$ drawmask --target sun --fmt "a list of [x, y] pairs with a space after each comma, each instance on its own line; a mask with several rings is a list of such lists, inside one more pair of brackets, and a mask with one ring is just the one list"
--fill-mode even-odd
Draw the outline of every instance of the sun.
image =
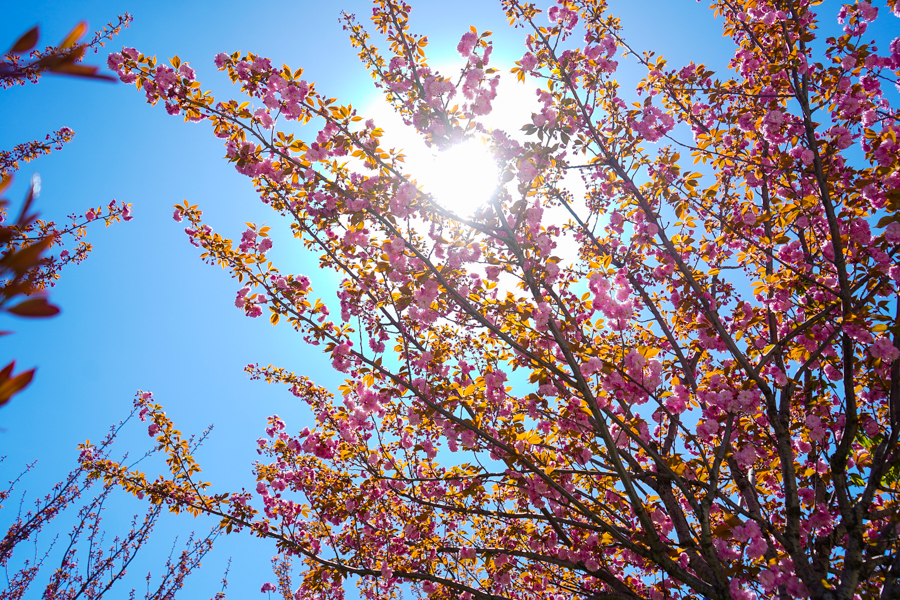
[[496, 163], [485, 145], [478, 140], [470, 139], [433, 155], [427, 160], [422, 160], [415, 172], [422, 189], [431, 195], [439, 205], [461, 216], [471, 216], [479, 207], [488, 202], [498, 184]]

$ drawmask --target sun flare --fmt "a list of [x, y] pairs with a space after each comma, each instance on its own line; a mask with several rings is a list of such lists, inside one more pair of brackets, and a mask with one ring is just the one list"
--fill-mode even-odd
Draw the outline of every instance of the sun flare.
[[469, 216], [489, 200], [497, 185], [497, 169], [493, 158], [485, 146], [476, 140], [470, 140], [450, 147], [423, 161], [415, 172], [425, 192], [432, 194], [438, 204], [462, 216]]

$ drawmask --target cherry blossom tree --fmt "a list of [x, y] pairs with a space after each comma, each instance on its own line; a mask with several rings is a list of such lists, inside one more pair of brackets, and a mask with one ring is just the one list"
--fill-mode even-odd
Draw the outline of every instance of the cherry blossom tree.
[[[631, 48], [604, 0], [561, 0], [545, 11], [516, 0], [500, 2], [513, 26], [523, 28], [527, 52], [508, 74], [536, 90], [541, 104], [521, 136], [484, 125], [498, 91], [489, 32], [466, 31], [458, 46], [463, 65], [459, 73], [439, 73], [425, 61], [426, 37], [411, 32], [409, 6], [398, 0], [378, 0], [371, 17], [381, 50], [352, 14], [341, 19], [361, 59], [403, 121], [439, 150], [476, 138], [485, 139], [498, 166], [498, 185], [490, 200], [469, 215], [441, 202], [406, 169], [403, 152], [386, 146], [378, 124], [318, 90], [302, 73], [251, 53], [218, 54], [214, 62], [245, 94], [241, 100], [217, 100], [196, 81], [194, 70], [176, 56], [167, 65], [130, 47], [109, 57], [110, 67], [171, 114], [211, 125], [230, 161], [324, 268], [343, 277], [334, 301], [314, 296], [318, 272], [283, 273], [267, 256], [279, 231], [250, 223], [237, 243], [210, 228], [197, 205], [178, 205], [174, 214], [205, 262], [226, 268], [238, 282], [236, 309], [295, 329], [307, 344], [324, 350], [347, 381], [333, 393], [289, 369], [249, 365], [250, 376], [286, 386], [312, 409], [313, 427], [272, 416], [258, 444], [255, 491], [215, 492], [159, 402], [141, 399], [150, 435], [169, 456], [169, 472], [157, 478], [110, 460], [87, 460], [96, 475], [177, 512], [218, 515], [227, 532], [244, 531], [276, 542], [278, 582], [262, 586], [287, 598], [340, 598], [350, 576], [367, 598], [396, 598], [411, 588], [419, 598], [883, 599], [900, 597], [897, 494], [900, 463], [900, 376], [897, 285], [900, 281], [900, 123], [891, 102], [900, 72], [900, 39], [870, 41], [870, 23], [900, 16], [896, 0], [877, 6], [865, 0], [836, 7], [806, 0], [713, 0], [710, 5], [735, 49], [727, 72], [717, 74], [700, 62], [672, 68], [661, 56]], [[632, 105], [615, 78], [622, 56], [647, 68]], [[820, 28], [836, 18], [842, 31], [824, 40]], [[561, 257], [562, 240], [577, 249]]]

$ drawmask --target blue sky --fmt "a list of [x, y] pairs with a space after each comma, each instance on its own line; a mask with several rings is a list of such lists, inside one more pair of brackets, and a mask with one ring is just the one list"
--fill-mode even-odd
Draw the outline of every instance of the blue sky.
[[[307, 416], [287, 390], [248, 380], [242, 368], [252, 362], [287, 367], [333, 389], [342, 381], [318, 350], [306, 347], [287, 327], [272, 327], [265, 319], [249, 320], [232, 306], [237, 284], [221, 269], [204, 265], [172, 216], [172, 205], [185, 199], [203, 209], [208, 223], [227, 237], [238, 238], [245, 221], [271, 224], [276, 245], [271, 255], [284, 272], [306, 273], [315, 283], [321, 274], [312, 258], [294, 246], [253, 193], [251, 184], [222, 159], [223, 148], [204, 123], [188, 125], [145, 103], [143, 94], [129, 86], [46, 76], [39, 84], [0, 91], [0, 149], [40, 137], [65, 125], [78, 134], [63, 150], [22, 166], [8, 196], [15, 201], [22, 197], [32, 173], [41, 173], [43, 191], [38, 204], [44, 218], [60, 220], [115, 199], [133, 204], [134, 221], [88, 230], [94, 252], [84, 264], [67, 270], [50, 297], [64, 312], [57, 318], [33, 322], [2, 317], [0, 328], [17, 331], [0, 345], [0, 360], [17, 359], [21, 368], [39, 367], [35, 382], [0, 412], [0, 453], [9, 455], [0, 476], [11, 479], [26, 462], [39, 459], [37, 470], [21, 488], [40, 493], [75, 464], [77, 443], [101, 438], [107, 427], [127, 414], [136, 389], [151, 390], [184, 432], [197, 432], [214, 422], [213, 436], [199, 456], [206, 477], [228, 489], [253, 486], [250, 465], [256, 458], [254, 440], [262, 434], [266, 417], [277, 412], [297, 431], [305, 425]], [[341, 7], [365, 20], [371, 4], [357, 0], [336, 2], [278, 1], [204, 3], [166, 0], [149, 3], [35, 1], [10, 4], [0, 25], [0, 45], [9, 44], [34, 24], [42, 26], [42, 44], [56, 43], [81, 19], [94, 30], [128, 10], [135, 23], [87, 63], [105, 65], [106, 53], [128, 45], [163, 59], [176, 54], [193, 65], [200, 81], [222, 99], [237, 92], [211, 63], [216, 52], [251, 51], [305, 71], [321, 92], [361, 107], [374, 102], [374, 90], [337, 20]], [[637, 48], [659, 50], [676, 66], [694, 59], [722, 68], [730, 55], [707, 8], [693, 1], [661, 0], [652, 2], [611, 2], [613, 12], [623, 18], [627, 39]], [[508, 28], [498, 1], [413, 2], [413, 29], [429, 35], [432, 60], [453, 60], [458, 39], [471, 26], [494, 31], [495, 59], [508, 64], [522, 56], [522, 31]], [[252, 597], [269, 577], [268, 562], [273, 547], [252, 538], [232, 536], [216, 551], [190, 583], [184, 597], [212, 597], [228, 556], [233, 556], [230, 597]], [[152, 551], [134, 570], [138, 575], [159, 567], [173, 535], [205, 526], [186, 517], [172, 520], [157, 534]], [[150, 443], [139, 423], [122, 438], [122, 448], [141, 449]], [[109, 516], [110, 529], [137, 507], [123, 502]], [[0, 526], [12, 516], [0, 513]]]

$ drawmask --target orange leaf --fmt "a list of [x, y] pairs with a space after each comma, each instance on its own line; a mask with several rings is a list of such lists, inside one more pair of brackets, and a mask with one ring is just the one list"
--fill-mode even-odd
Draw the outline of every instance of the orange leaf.
[[80, 37], [82, 37], [87, 30], [87, 22], [82, 21], [69, 33], [60, 45], [61, 50], [71, 47]]

